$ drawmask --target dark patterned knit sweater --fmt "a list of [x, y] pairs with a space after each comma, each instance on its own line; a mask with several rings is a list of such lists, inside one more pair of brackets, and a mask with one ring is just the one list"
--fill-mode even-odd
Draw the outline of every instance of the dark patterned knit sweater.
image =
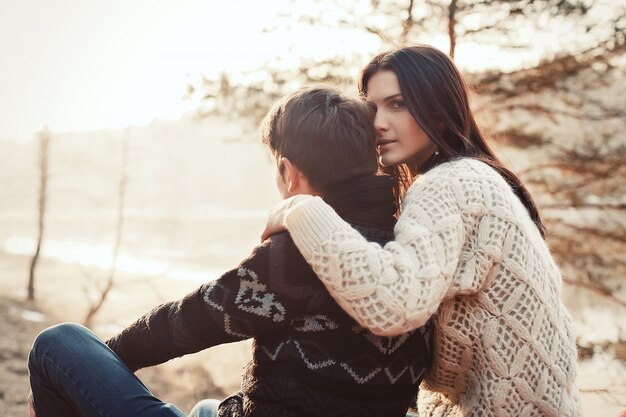
[[[253, 338], [253, 357], [244, 372], [240, 405], [244, 415], [249, 417], [316, 416], [403, 417], [431, 360], [431, 325], [394, 338], [375, 336], [359, 326], [337, 305], [301, 255], [288, 234], [283, 232], [270, 238], [254, 249], [250, 257], [215, 281], [203, 285], [180, 300], [161, 305], [139, 319], [107, 343], [132, 371], [224, 343]], [[382, 244], [392, 239], [395, 207], [388, 177], [361, 177], [337, 187], [324, 198], [344, 218], [353, 224], [369, 240]], [[220, 414], [224, 416], [226, 407], [221, 407]]]

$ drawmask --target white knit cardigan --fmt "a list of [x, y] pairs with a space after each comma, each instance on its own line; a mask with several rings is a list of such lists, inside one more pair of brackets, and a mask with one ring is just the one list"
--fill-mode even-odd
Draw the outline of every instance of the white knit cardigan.
[[435, 355], [433, 365], [421, 387], [418, 405], [421, 416], [577, 416], [581, 415], [578, 392], [575, 386], [576, 368], [576, 347], [570, 318], [561, 301], [561, 276], [546, 244], [525, 208], [502, 177], [491, 167], [475, 159], [465, 158], [441, 164], [418, 178], [407, 192], [395, 231], [395, 240], [384, 247], [366, 241], [319, 198], [303, 196], [292, 201], [285, 217], [285, 224], [299, 249], [341, 307], [363, 326], [380, 335], [396, 335], [420, 327], [434, 314], [435, 332]]

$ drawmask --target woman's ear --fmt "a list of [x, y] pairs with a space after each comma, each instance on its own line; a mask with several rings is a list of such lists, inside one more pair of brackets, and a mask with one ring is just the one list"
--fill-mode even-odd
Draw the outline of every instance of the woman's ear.
[[301, 172], [287, 157], [281, 158], [281, 162], [284, 167], [284, 173], [283, 173], [287, 187], [287, 191], [292, 194], [298, 187], [300, 183], [300, 178]]

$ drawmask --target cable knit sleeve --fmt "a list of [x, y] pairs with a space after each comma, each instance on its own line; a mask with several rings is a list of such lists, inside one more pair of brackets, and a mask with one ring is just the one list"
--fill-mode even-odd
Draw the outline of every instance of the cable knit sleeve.
[[451, 176], [441, 171], [426, 174], [410, 188], [405, 198], [403, 210], [395, 228], [395, 240], [382, 247], [367, 241], [319, 198], [302, 199], [288, 210], [285, 217], [285, 224], [298, 248], [340, 306], [360, 324], [376, 334], [386, 336], [397, 335], [424, 325], [444, 299], [451, 297], [461, 289], [469, 289], [453, 282], [465, 240], [465, 228], [460, 206], [461, 184]]

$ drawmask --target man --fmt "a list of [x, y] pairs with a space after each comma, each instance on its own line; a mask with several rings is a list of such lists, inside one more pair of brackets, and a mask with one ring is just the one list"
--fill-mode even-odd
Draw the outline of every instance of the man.
[[[404, 416], [430, 361], [430, 325], [398, 337], [377, 337], [359, 326], [336, 304], [300, 254], [287, 232], [270, 238], [254, 249], [251, 255], [237, 267], [179, 300], [159, 306], [104, 344], [81, 326], [66, 324], [46, 330], [35, 341], [29, 360], [34, 407], [38, 417], [62, 415], [182, 416], [178, 409], [153, 397], [130, 372], [220, 344], [254, 337], [253, 356], [244, 373], [241, 392], [226, 399], [219, 406], [219, 416], [362, 416]], [[365, 103], [344, 96], [336, 89], [323, 85], [300, 90], [284, 98], [268, 114], [263, 124], [263, 140], [270, 149], [276, 164], [277, 187], [283, 198], [302, 193], [319, 195], [369, 240], [383, 244], [392, 239], [395, 209], [392, 179], [378, 175], [372, 113]]]

